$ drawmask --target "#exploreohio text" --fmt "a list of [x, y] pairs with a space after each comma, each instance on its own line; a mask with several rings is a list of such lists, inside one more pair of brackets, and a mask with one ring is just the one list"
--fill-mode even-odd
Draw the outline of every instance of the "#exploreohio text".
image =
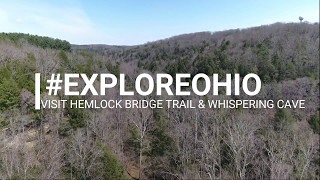
[[[176, 74], [175, 79], [175, 83], [173, 83], [174, 79], [170, 74], [161, 73], [156, 75], [155, 79], [149, 74], [143, 73], [138, 75], [135, 81], [135, 91], [131, 90], [126, 90], [126, 81], [125, 74], [120, 74], [119, 79], [113, 74], [93, 74], [90, 78], [85, 74], [64, 74], [64, 95], [70, 96], [79, 95], [86, 95], [90, 91], [94, 95], [106, 95], [106, 89], [115, 88], [119, 83], [119, 92], [121, 96], [131, 96], [135, 94], [135, 92], [140, 95], [145, 96], [149, 95], [155, 91], [156, 95], [161, 96], [163, 89], [170, 96], [174, 95], [181, 96], [186, 96], [191, 95], [190, 91], [185, 88], [191, 86], [191, 89], [196, 95], [203, 96], [209, 93], [212, 88], [212, 95], [219, 95], [219, 88], [225, 88], [226, 95], [240, 95], [240, 88], [242, 88], [243, 92], [250, 96], [253, 96], [258, 94], [261, 88], [261, 81], [258, 75], [251, 73], [243, 77], [241, 87], [240, 84], [240, 74], [235, 74], [233, 78], [231, 74], [226, 74], [225, 81], [219, 80], [218, 74], [213, 74], [211, 78], [205, 74], [201, 73], [197, 74], [189, 81], [191, 74]], [[78, 81], [80, 77], [84, 80], [85, 85], [82, 91], [74, 90], [78, 85]], [[93, 85], [99, 76], [100, 83], [100, 91], [99, 93]], [[255, 81], [255, 88], [248, 88], [248, 81], [251, 79]], [[197, 82], [202, 80], [204, 83], [203, 87], [199, 88]], [[175, 95], [172, 90], [172, 89], [173, 85], [175, 90]]]

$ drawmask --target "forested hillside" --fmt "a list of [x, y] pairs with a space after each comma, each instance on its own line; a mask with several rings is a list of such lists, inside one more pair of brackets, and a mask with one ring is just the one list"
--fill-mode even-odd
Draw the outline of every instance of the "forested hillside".
[[138, 66], [153, 72], [158, 71], [166, 71], [173, 75], [177, 72], [186, 72], [195, 74], [201, 72], [209, 75], [218, 72], [222, 75], [226, 72], [233, 73], [239, 73], [244, 75], [250, 72], [257, 73], [265, 82], [276, 81], [280, 81], [286, 79], [293, 79], [297, 77], [312, 76], [318, 76], [319, 61], [317, 61], [319, 44], [319, 24], [285, 24], [278, 23], [271, 25], [239, 30], [232, 30], [213, 33], [209, 32], [205, 32], [181, 35], [167, 39], [132, 47], [114, 47], [106, 46], [104, 49], [102, 45], [80, 46], [74, 49], [90, 50], [96, 52], [100, 52], [111, 59], [120, 60], [127, 62], [137, 61]]
[[[45, 37], [16, 33], [0, 33], [0, 179], [62, 179], [225, 179], [320, 179], [319, 136], [320, 131], [319, 118], [319, 24], [298, 23], [276, 24], [245, 29], [216, 32], [203, 32], [183, 35], [135, 46], [73, 45], [66, 41]], [[306, 100], [304, 109], [137, 109], [43, 109], [39, 111], [34, 110], [34, 74], [40, 71], [42, 79], [41, 88], [45, 92], [45, 83], [52, 73], [85, 73], [89, 75], [100, 73], [126, 74], [127, 89], [132, 89], [135, 77], [143, 71], [154, 75], [159, 72], [164, 72], [174, 75], [178, 73], [205, 73], [210, 76], [217, 72], [222, 80], [225, 73], [240, 73], [241, 77], [249, 73], [257, 73], [263, 81], [261, 92], [252, 99], [273, 99]], [[195, 96], [185, 97], [153, 96], [143, 97], [136, 95], [131, 99], [250, 99], [247, 95], [233, 96]], [[115, 88], [104, 97], [88, 95], [82, 96], [66, 97], [62, 94], [50, 97], [42, 93], [43, 98], [64, 99], [123, 99]]]

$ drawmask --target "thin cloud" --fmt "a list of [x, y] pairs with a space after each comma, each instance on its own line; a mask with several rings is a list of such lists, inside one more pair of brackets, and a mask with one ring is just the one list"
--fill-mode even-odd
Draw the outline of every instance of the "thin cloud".
[[18, 23], [22, 23], [24, 21], [22, 19], [18, 18], [14, 20], [16, 21], [14, 22]]
[[5, 32], [18, 32], [34, 34], [53, 37], [67, 40], [72, 43], [81, 44], [85, 43], [89, 41], [97, 41], [99, 42], [109, 40], [106, 38], [104, 38], [103, 34], [92, 27], [94, 26], [89, 18], [82, 9], [78, 8], [68, 8], [54, 7], [43, 4], [39, 4], [35, 6], [31, 4], [24, 5], [18, 4], [20, 5], [7, 5], [0, 7], [0, 31]]

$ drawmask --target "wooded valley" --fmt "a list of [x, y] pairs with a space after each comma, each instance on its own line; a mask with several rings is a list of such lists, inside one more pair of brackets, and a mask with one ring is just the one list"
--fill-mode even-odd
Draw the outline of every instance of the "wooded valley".
[[[136, 46], [84, 45], [71, 45], [68, 41], [20, 33], [0, 33], [0, 179], [231, 179], [320, 179], [319, 136], [320, 132], [319, 115], [319, 24], [299, 23], [276, 23], [264, 26], [215, 32], [204, 32], [181, 35]], [[111, 73], [119, 77], [120, 72], [126, 74], [126, 89], [130, 90], [134, 89], [134, 80], [141, 73], [148, 73], [155, 77], [156, 73], [167, 73], [174, 77], [176, 73], [190, 73], [192, 77], [199, 73], [204, 73], [211, 77], [213, 73], [219, 73], [219, 78], [224, 79], [226, 73], [239, 73], [242, 79], [247, 73], [256, 73], [262, 79], [262, 88], [258, 95], [250, 97], [243, 93], [238, 96], [226, 96], [222, 87], [218, 96], [214, 96], [210, 93], [204, 96], [169, 96], [165, 94], [158, 96], [153, 93], [147, 96], [136, 95], [129, 97], [120, 96], [117, 88], [106, 92], [106, 96], [71, 96], [67, 97], [60, 93], [56, 96], [49, 96], [42, 92], [42, 98], [83, 100], [126, 99], [148, 100], [152, 99], [207, 100], [211, 99], [232, 100], [242, 99], [305, 100], [306, 109], [240, 109], [167, 109], [79, 109], [75, 108], [34, 110], [34, 73], [41, 73], [41, 91], [45, 92], [46, 81], [52, 73], [84, 73], [90, 77], [93, 73]]]

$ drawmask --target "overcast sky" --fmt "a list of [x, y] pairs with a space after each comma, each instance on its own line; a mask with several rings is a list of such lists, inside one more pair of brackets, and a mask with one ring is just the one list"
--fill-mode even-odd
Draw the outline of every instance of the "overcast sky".
[[112, 1], [104, 0], [99, 1], [87, 0], [63, 0], [39, 1], [35, 0], [27, 1], [23, 0], [19, 1], [13, 0], [0, 0], [0, 32], [20, 32], [40, 35], [63, 39], [75, 44], [94, 44], [127, 45], [143, 44], [149, 41], [153, 41], [181, 34], [204, 31], [219, 31], [223, 30], [256, 26], [278, 22], [298, 22], [298, 16], [304, 17], [306, 21], [313, 22], [319, 22], [319, 0], [266, 0], [197, 0], [161, 0], [157, 1], [149, 0], [116, 0]]

